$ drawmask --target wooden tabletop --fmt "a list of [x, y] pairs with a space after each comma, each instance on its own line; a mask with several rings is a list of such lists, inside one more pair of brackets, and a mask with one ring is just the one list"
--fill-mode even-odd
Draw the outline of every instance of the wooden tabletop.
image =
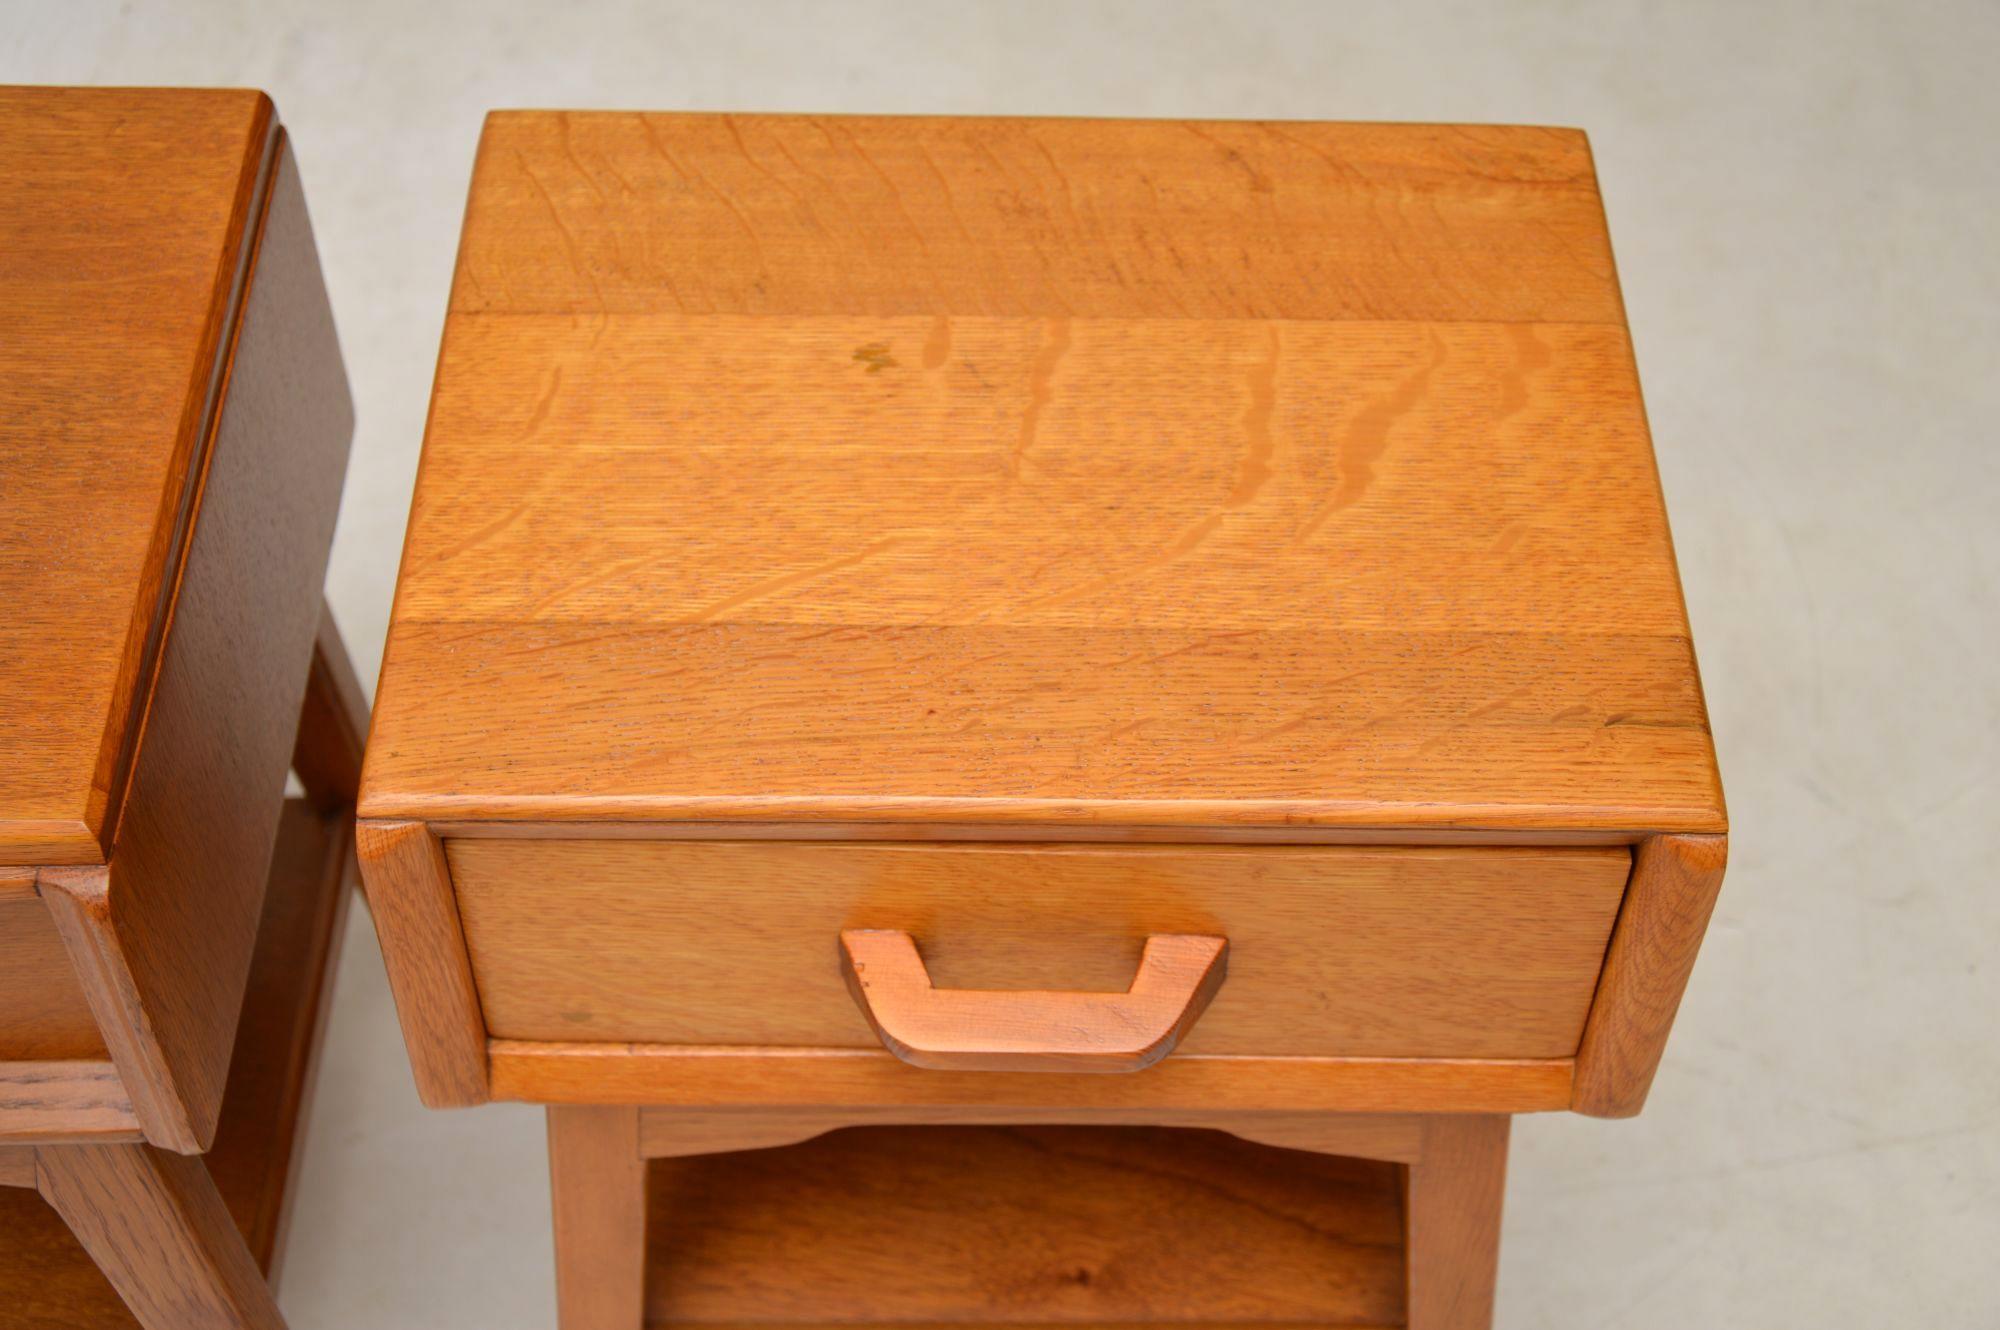
[[246, 252], [247, 216], [268, 163], [275, 125], [269, 101], [256, 92], [0, 88], [0, 689], [0, 863], [100, 863], [107, 856], [170, 588], [184, 538]]
[[465, 820], [1157, 825], [1712, 832], [1726, 825], [1706, 717], [1589, 148], [1576, 130], [1455, 126], [508, 113], [490, 117], [478, 157], [364, 781], [364, 815]]

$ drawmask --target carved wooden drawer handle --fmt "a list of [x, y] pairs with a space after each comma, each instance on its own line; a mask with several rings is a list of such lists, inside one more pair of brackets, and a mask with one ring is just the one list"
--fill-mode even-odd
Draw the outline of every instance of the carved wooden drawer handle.
[[1145, 1068], [1166, 1055], [1203, 1012], [1226, 976], [1227, 939], [1211, 936], [1160, 933], [1147, 939], [1133, 984], [1126, 993], [935, 989], [910, 933], [898, 930], [844, 930], [840, 935], [845, 976], [851, 992], [884, 1045], [905, 1062], [926, 1068], [1003, 1071], [1131, 1072]]

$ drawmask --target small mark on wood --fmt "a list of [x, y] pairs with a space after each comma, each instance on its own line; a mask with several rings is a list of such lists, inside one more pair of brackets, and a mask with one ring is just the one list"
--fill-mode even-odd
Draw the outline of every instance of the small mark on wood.
[[898, 363], [890, 352], [890, 344], [882, 342], [863, 344], [854, 351], [852, 359], [867, 365], [867, 373], [876, 373], [886, 368], [898, 367]]
[[923, 349], [923, 365], [925, 369], [937, 369], [944, 365], [949, 356], [951, 345], [951, 323], [948, 315], [940, 313], [935, 316], [932, 329]]
[[1019, 438], [1009, 458], [1009, 472], [1016, 478], [1020, 477], [1031, 449], [1036, 445], [1042, 412], [1051, 399], [1056, 371], [1070, 345], [1070, 326], [1067, 317], [1049, 320], [1044, 337], [1031, 365], [1028, 403], [1023, 415]]
[[1507, 524], [1502, 530], [1489, 549], [1489, 553], [1497, 555], [1510, 552], [1528, 530], [1527, 525], [1519, 520]]
[[1528, 378], [1551, 365], [1552, 358], [1548, 349], [1537, 336], [1533, 325], [1521, 323], [1509, 327], [1509, 336], [1514, 345], [1516, 356], [1515, 367], [1503, 377], [1501, 409], [1495, 423], [1509, 419], [1526, 408], [1529, 401]]
[[1690, 725], [1686, 722], [1668, 718], [1655, 718], [1628, 712], [1611, 716], [1604, 721], [1604, 728], [1632, 726], [1659, 728], [1696, 728], [1705, 734], [1709, 728], [1704, 724]]
[[1446, 347], [1434, 329], [1429, 336], [1431, 353], [1427, 361], [1405, 378], [1393, 391], [1370, 402], [1356, 416], [1338, 450], [1339, 480], [1331, 494], [1302, 527], [1300, 538], [1312, 536], [1335, 513], [1360, 502], [1373, 482], [1375, 465], [1389, 446], [1394, 428], [1427, 399], [1432, 372], [1446, 361]]
[[1275, 404], [1275, 383], [1281, 348], [1278, 326], [1274, 323], [1268, 326], [1268, 354], [1250, 369], [1247, 377], [1248, 403], [1243, 418], [1246, 453], [1236, 485], [1224, 501], [1224, 507], [1235, 509], [1254, 499], [1273, 473], [1270, 463], [1273, 450], [1272, 418]]

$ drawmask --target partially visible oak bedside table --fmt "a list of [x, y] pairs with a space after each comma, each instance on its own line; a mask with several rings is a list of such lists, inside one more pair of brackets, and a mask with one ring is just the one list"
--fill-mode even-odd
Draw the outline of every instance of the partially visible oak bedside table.
[[[352, 427], [351, 405], [296, 167], [270, 101], [257, 92], [0, 88], [0, 1326], [271, 1330], [283, 1324], [270, 1288], [353, 861], [351, 826], [367, 713], [321, 593]], [[288, 766], [306, 797], [285, 799]]]
[[362, 862], [421, 1092], [433, 1106], [511, 1099], [549, 1104], [560, 1305], [565, 1330], [718, 1322], [1283, 1322], [1471, 1328], [1489, 1321], [1509, 1113], [1640, 1109], [1721, 879], [1726, 816], [1588, 146], [1573, 130], [1420, 126], [502, 113], [488, 120], [476, 168], [362, 789]]

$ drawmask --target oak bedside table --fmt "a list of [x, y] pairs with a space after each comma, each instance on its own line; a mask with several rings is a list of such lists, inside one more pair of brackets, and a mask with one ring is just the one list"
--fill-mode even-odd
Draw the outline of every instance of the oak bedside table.
[[[320, 594], [352, 429], [351, 406], [296, 168], [270, 102], [258, 92], [77, 90], [0, 88], [0, 1325], [15, 1327], [140, 1324], [152, 1330], [282, 1326], [270, 1286], [345, 900], [365, 706]], [[285, 799], [288, 766], [306, 797]]]
[[360, 854], [420, 1090], [433, 1106], [508, 1099], [549, 1104], [560, 1310], [566, 1330], [688, 1323], [1297, 1323], [1473, 1327], [1489, 1320], [1509, 1113], [1640, 1109], [1721, 878], [1726, 816], [1589, 151], [1576, 131], [1418, 126], [505, 113], [489, 118], [478, 157], [363, 782]]

